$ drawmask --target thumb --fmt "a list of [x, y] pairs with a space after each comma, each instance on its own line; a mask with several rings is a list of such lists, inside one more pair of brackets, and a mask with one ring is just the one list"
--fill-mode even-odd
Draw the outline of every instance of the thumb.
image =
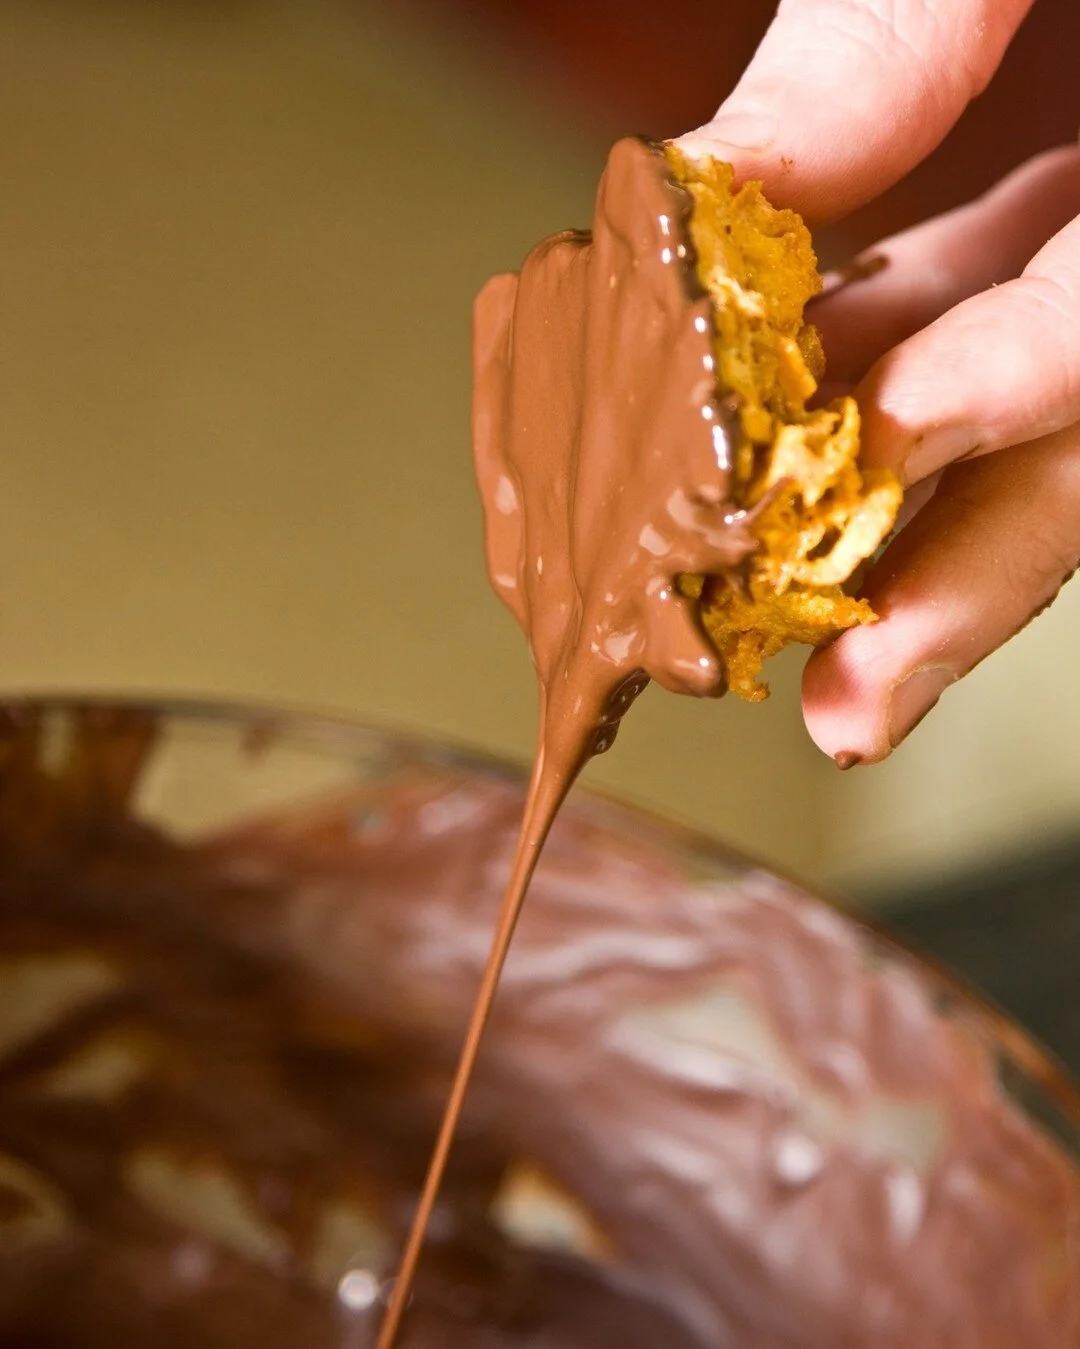
[[709, 123], [675, 142], [687, 155], [708, 154], [733, 162], [740, 178], [761, 178], [770, 199], [816, 220], [834, 218], [871, 199], [902, 177], [938, 145], [971, 101], [988, 83], [1033, 0], [781, 0], [777, 14], [737, 87]]

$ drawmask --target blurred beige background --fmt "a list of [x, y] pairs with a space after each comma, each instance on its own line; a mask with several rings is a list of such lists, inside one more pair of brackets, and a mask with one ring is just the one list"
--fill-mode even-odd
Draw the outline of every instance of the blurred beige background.
[[[278, 700], [427, 728], [521, 757], [530, 749], [534, 692], [523, 640], [486, 588], [468, 445], [468, 314], [472, 295], [490, 272], [515, 265], [541, 234], [587, 220], [605, 144], [531, 99], [479, 38], [455, 40], [360, 0], [263, 0], [258, 4], [6, 0], [0, 10], [0, 673], [4, 689], [79, 689], [201, 693]], [[806, 739], [797, 709], [799, 658], [778, 661], [768, 705], [696, 704], [652, 690], [628, 721], [615, 751], [590, 769], [592, 781], [693, 820], [793, 871], [858, 888], [945, 869], [1071, 827], [1080, 799], [1074, 682], [1079, 594], [1074, 593], [948, 698], [889, 765], [840, 776]]]

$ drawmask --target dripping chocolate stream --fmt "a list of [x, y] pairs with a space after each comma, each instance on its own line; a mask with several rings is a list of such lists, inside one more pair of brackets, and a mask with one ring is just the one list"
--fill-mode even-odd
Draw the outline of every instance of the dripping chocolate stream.
[[614, 690], [605, 703], [598, 723], [591, 715], [549, 737], [546, 690], [541, 689], [540, 733], [524, 811], [507, 885], [499, 908], [495, 930], [419, 1200], [399, 1266], [385, 1318], [380, 1327], [376, 1349], [392, 1349], [408, 1301], [427, 1230], [440, 1188], [485, 1030], [488, 1023], [511, 942], [537, 862], [560, 807], [587, 759], [607, 750], [614, 741], [621, 718], [648, 681], [639, 671]]
[[540, 690], [540, 735], [522, 827], [494, 937], [439, 1133], [375, 1349], [391, 1349], [400, 1325], [486, 1023], [532, 873], [557, 810], [585, 761], [611, 747], [622, 715], [652, 678], [674, 691], [715, 697], [725, 692], [724, 668], [675, 580], [683, 572], [725, 575], [736, 584], [740, 565], [757, 546], [749, 516], [733, 503], [730, 488], [737, 412], [718, 398], [714, 369], [712, 308], [696, 276], [689, 232], [690, 195], [674, 182], [661, 148], [640, 139], [624, 139], [613, 148], [599, 186], [592, 232], [564, 231], [534, 248], [518, 275], [497, 276], [480, 292], [474, 312], [474, 458], [485, 514], [488, 571], [494, 587], [528, 635]]
[[576, 773], [567, 773], [562, 765], [548, 762], [542, 747], [536, 757], [525, 810], [507, 888], [501, 902], [492, 943], [472, 1011], [418, 1205], [404, 1249], [385, 1318], [380, 1327], [376, 1349], [392, 1349], [407, 1304], [424, 1240], [439, 1191], [486, 1026], [489, 1020], [498, 985], [530, 881], [545, 840]]

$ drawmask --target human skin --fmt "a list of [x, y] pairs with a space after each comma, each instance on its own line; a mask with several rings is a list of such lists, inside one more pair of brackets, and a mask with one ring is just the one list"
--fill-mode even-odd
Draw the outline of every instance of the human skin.
[[[1028, 161], [980, 200], [875, 245], [889, 265], [814, 306], [830, 360], [829, 380], [855, 392], [864, 418], [864, 461], [893, 467], [909, 490], [903, 528], [865, 578], [863, 589], [882, 621], [849, 631], [809, 659], [803, 681], [803, 709], [809, 733], [843, 767], [885, 759], [953, 684], [1049, 604], [1080, 561], [1080, 147], [1067, 145]], [[711, 122], [677, 141], [687, 153], [706, 152], [733, 162], [740, 178], [761, 178], [774, 203], [796, 208], [813, 224], [836, 219], [886, 190], [933, 150], [992, 76], [1032, 0], [785, 0], [742, 79]]]

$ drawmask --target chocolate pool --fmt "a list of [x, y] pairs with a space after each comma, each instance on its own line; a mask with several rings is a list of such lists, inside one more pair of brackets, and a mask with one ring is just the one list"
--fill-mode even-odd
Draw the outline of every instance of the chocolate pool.
[[[212, 707], [20, 701], [0, 710], [0, 1344], [7, 1348], [363, 1349], [372, 1342], [417, 1196], [508, 868], [524, 790], [517, 773], [451, 749], [358, 726]], [[699, 836], [581, 793], [561, 812], [525, 906], [399, 1342], [415, 1349], [1076, 1349], [1080, 1330], [1080, 1095], [1026, 1037], [939, 972], [825, 902]]]

